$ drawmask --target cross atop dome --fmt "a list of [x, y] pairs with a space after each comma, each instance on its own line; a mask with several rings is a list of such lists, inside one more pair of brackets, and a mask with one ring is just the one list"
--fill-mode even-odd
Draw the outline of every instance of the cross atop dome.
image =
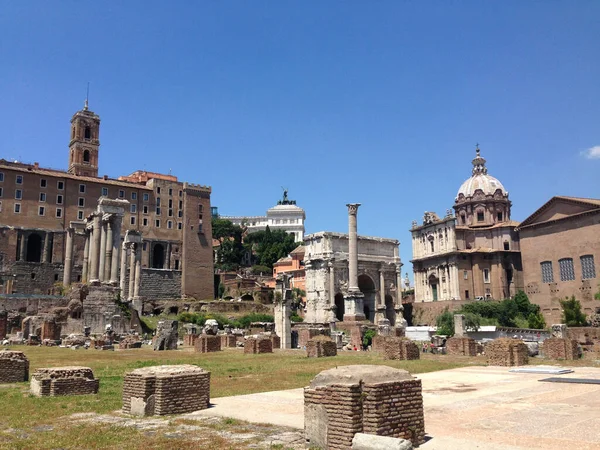
[[476, 144], [476, 156], [472, 161], [473, 167], [472, 171], [472, 175], [474, 176], [482, 174], [487, 174], [487, 169], [485, 165], [486, 161], [480, 154], [479, 144]]

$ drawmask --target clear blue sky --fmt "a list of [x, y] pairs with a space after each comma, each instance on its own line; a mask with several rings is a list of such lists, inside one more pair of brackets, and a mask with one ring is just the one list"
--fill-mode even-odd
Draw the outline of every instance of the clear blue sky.
[[585, 151], [600, 145], [600, 1], [405, 2], [401, 1], [129, 1], [121, 2], [75, 1], [3, 1], [0, 7], [0, 156], [66, 169], [70, 116], [83, 106], [87, 82], [91, 82], [90, 109], [102, 116], [100, 173], [114, 177], [140, 169], [172, 173], [184, 180], [213, 186], [212, 202], [222, 214], [259, 215], [276, 202], [284, 185], [307, 213], [307, 232], [347, 230], [346, 202], [361, 202], [358, 233], [400, 239], [405, 271], [411, 272], [410, 225], [429, 209], [441, 214], [452, 206], [458, 186], [469, 176], [475, 144], [479, 142], [490, 173], [500, 179], [511, 194], [514, 220], [522, 220], [555, 194], [600, 198], [600, 146], [586, 156]]

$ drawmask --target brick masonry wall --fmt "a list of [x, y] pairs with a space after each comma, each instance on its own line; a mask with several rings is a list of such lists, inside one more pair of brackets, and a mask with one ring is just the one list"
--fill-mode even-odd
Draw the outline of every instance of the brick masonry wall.
[[221, 348], [235, 348], [236, 346], [236, 339], [235, 335], [230, 334], [232, 335], [218, 335], [221, 339]]
[[275, 349], [279, 349], [281, 346], [281, 338], [278, 336], [274, 334], [270, 336], [270, 339], [272, 344], [272, 348]]
[[415, 343], [406, 338], [390, 336], [380, 336], [376, 344], [379, 352], [382, 353], [383, 359], [394, 360], [413, 360], [420, 359], [420, 349]]
[[462, 337], [452, 337], [447, 340], [446, 345], [446, 350], [447, 354], [452, 355], [475, 356], [477, 355], [477, 348], [475, 340], [471, 338]]
[[329, 341], [321, 340], [309, 340], [306, 346], [307, 357], [312, 358], [324, 357], [337, 356], [337, 348], [336, 343], [330, 340]]
[[8, 315], [7, 311], [0, 311], [0, 339], [4, 339], [7, 335]]
[[309, 327], [305, 328], [301, 328], [297, 328], [298, 334], [298, 345], [301, 349], [306, 346], [309, 340], [319, 335], [330, 336], [330, 330], [327, 328], [313, 328]]
[[97, 394], [99, 387], [99, 380], [94, 378], [92, 370], [86, 367], [58, 367], [54, 368], [40, 368], [32, 375], [31, 382], [31, 392], [37, 396], [85, 395], [90, 394]]
[[577, 341], [571, 339], [549, 338], [544, 341], [542, 345], [542, 352], [544, 356], [550, 359], [555, 359], [570, 360], [579, 359]]
[[221, 351], [221, 338], [218, 336], [200, 335], [194, 344], [194, 348], [195, 352], [203, 353], [216, 352]]
[[498, 338], [486, 344], [485, 349], [485, 353], [487, 357], [489, 365], [504, 366], [516, 366], [528, 364], [528, 349], [525, 343], [517, 339], [505, 338]]
[[183, 345], [186, 346], [191, 346], [191, 347], [195, 346], [196, 341], [198, 340], [199, 336], [198, 334], [185, 334], [183, 340]]
[[61, 328], [60, 324], [58, 324], [53, 320], [46, 320], [42, 323], [41, 334], [41, 340], [47, 339], [52, 340], [56, 340], [60, 339], [61, 332]]
[[17, 351], [0, 351], [0, 383], [4, 383], [23, 382], [29, 380], [29, 361], [23, 352]]
[[152, 269], [146, 268], [141, 271], [140, 292], [140, 296], [149, 299], [177, 299], [181, 298], [181, 279], [182, 275], [180, 270]]
[[573, 339], [581, 343], [591, 342], [595, 340], [600, 340], [600, 328], [590, 327], [567, 327], [567, 336], [569, 339]]
[[258, 338], [260, 339], [253, 338], [249, 338], [245, 340], [244, 351], [245, 354], [250, 354], [271, 353], [273, 352], [272, 343], [270, 339], [266, 338]]

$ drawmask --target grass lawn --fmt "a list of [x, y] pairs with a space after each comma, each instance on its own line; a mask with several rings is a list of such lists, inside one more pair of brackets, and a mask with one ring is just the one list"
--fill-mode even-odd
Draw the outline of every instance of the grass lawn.
[[[0, 386], [0, 421], [3, 431], [0, 435], [0, 448], [46, 448], [50, 449], [67, 448], [200, 448], [227, 448], [244, 449], [245, 445], [214, 434], [207, 441], [205, 432], [171, 433], [174, 435], [144, 431], [132, 426], [76, 420], [83, 413], [111, 414], [117, 417], [122, 405], [121, 395], [124, 374], [136, 368], [164, 364], [195, 364], [211, 372], [211, 398], [217, 397], [303, 387], [320, 371], [340, 365], [359, 364], [382, 364], [407, 370], [413, 374], [454, 368], [472, 364], [484, 364], [484, 358], [452, 358], [435, 355], [425, 355], [424, 359], [413, 361], [385, 361], [375, 352], [342, 352], [335, 358], [306, 358], [303, 351], [290, 350], [261, 355], [244, 355], [242, 349], [227, 349], [218, 353], [198, 354], [188, 350], [154, 352], [149, 348], [111, 351], [19, 346], [12, 349], [25, 352], [30, 360], [31, 374], [36, 368], [74, 365], [89, 366], [100, 380], [99, 395], [37, 398], [28, 393], [29, 383], [22, 383]], [[245, 428], [243, 424], [226, 422], [212, 426], [221, 429], [240, 427]], [[168, 426], [183, 426], [174, 416]]]

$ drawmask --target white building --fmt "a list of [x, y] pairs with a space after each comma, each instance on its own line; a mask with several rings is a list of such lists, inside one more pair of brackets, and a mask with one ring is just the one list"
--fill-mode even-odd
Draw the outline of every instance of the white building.
[[301, 208], [297, 206], [295, 200], [289, 200], [287, 196], [287, 191], [285, 189], [283, 199], [277, 202], [277, 205], [267, 210], [266, 216], [221, 216], [219, 217], [230, 221], [235, 225], [246, 227], [249, 233], [265, 230], [268, 225], [271, 230], [282, 230], [294, 235], [295, 241], [300, 242], [304, 241], [305, 225], [305, 211]]

